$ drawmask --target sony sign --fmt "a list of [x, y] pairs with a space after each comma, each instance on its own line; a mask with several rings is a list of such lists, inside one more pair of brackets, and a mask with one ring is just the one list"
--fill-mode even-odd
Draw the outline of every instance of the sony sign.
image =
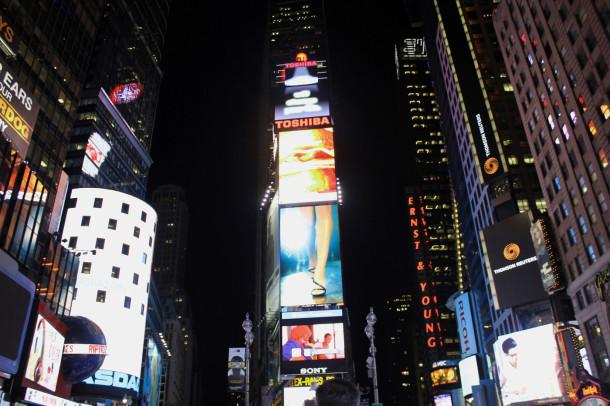
[[455, 300], [455, 310], [462, 355], [464, 357], [476, 354], [478, 352], [475, 334], [470, 301], [470, 293], [466, 292], [459, 296]]
[[326, 367], [316, 367], [314, 368], [301, 368], [300, 370], [300, 374], [303, 375], [323, 374], [325, 374], [328, 368]]

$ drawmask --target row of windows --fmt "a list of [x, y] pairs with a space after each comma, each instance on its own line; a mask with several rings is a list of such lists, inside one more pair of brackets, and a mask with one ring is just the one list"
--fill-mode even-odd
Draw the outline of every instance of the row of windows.
[[[105, 303], [106, 301], [107, 296], [107, 292], [104, 290], [98, 290], [96, 296], [96, 302], [101, 303]], [[125, 296], [124, 298], [123, 305], [125, 309], [131, 309], [132, 300], [130, 296]], [[141, 303], [140, 311], [140, 315], [144, 315], [145, 309], [145, 305]], [[76, 291], [75, 293], [75, 298], [76, 296]]]
[[[110, 218], [108, 222], [107, 228], [111, 230], [115, 230], [117, 229], [118, 221], [115, 219]], [[81, 221], [81, 226], [86, 227], [90, 225], [91, 216], [82, 216]], [[133, 236], [137, 238], [139, 238], [141, 233], [141, 229], [139, 227], [135, 226], [134, 227], [133, 232]], [[152, 237], [149, 237], [149, 246], [152, 246]], [[73, 237], [71, 238], [75, 238], [77, 237]]]
[[[106, 239], [104, 238], [96, 238], [95, 249], [105, 249], [105, 243]], [[68, 244], [69, 248], [75, 249], [78, 241], [78, 237], [73, 236], [69, 238]], [[127, 256], [130, 254], [130, 245], [125, 243], [122, 244], [121, 253]], [[141, 260], [143, 264], [147, 264], [148, 254], [144, 252], [142, 255]]]
[[[103, 198], [95, 198], [94, 200], [93, 207], [96, 208], [102, 208], [103, 204]], [[127, 203], [122, 203], [121, 210], [121, 212], [125, 214], [129, 214], [130, 209], [130, 205]], [[77, 198], [71, 198], [69, 201], [69, 208], [75, 208], [77, 205]], [[141, 221], [145, 223], [147, 220], [147, 214], [144, 210], [141, 213]]]
[[[91, 274], [92, 270], [92, 262], [83, 262], [81, 273], [86, 274]], [[111, 277], [119, 280], [121, 273], [121, 268], [117, 266], [112, 266], [111, 271]], [[139, 274], [134, 272], [132, 278], [132, 283], [137, 286], [139, 283]], [[146, 289], [148, 294], [149, 287], [148, 283]]]

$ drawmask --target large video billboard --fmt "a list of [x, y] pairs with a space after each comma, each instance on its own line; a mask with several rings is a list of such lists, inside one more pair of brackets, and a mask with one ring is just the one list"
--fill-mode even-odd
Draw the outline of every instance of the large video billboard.
[[329, 100], [327, 84], [326, 80], [320, 80], [318, 76], [317, 62], [312, 61], [290, 63], [285, 65], [283, 86], [277, 86], [275, 97], [276, 101], [275, 112], [275, 120], [282, 120], [311, 117], [324, 116], [329, 116]]
[[494, 344], [494, 352], [497, 365], [498, 379], [504, 405], [537, 400], [549, 400], [565, 401], [564, 397], [563, 372], [552, 324], [541, 326], [501, 336]]
[[157, 345], [153, 339], [149, 337], [147, 341], [147, 346], [143, 381], [142, 402], [142, 406], [158, 406], [161, 386], [162, 361], [162, 357]]
[[0, 309], [4, 309], [0, 313], [0, 355], [0, 372], [11, 374], [15, 374], [18, 370], [34, 296], [35, 286], [33, 282], [17, 270], [17, 265], [15, 262], [15, 269], [10, 270], [0, 267]]
[[280, 209], [280, 306], [302, 306], [333, 303], [343, 304], [342, 272], [340, 252], [338, 214], [337, 205], [320, 205], [316, 206], [293, 207]]
[[279, 137], [279, 193], [281, 205], [323, 202], [334, 202], [337, 198], [333, 128], [325, 128], [280, 132]]
[[284, 387], [284, 392], [283, 406], [303, 406], [305, 403], [305, 401], [311, 401], [315, 400], [316, 391], [314, 387], [308, 386], [310, 387]]
[[239, 348], [229, 348], [228, 361], [228, 385], [229, 391], [243, 391], [245, 383], [245, 347]]
[[8, 65], [4, 59], [0, 59], [0, 131], [5, 137], [9, 138], [14, 147], [22, 157], [26, 157], [40, 107], [38, 102], [32, 97], [32, 93], [28, 90], [23, 88], [21, 83], [17, 81], [17, 72], [10, 69]]
[[24, 378], [41, 386], [51, 391], [55, 391], [60, 369], [65, 337], [54, 327], [52, 323], [40, 314], [38, 314], [36, 321]]
[[281, 375], [319, 375], [346, 372], [346, 358], [344, 320], [341, 310], [325, 311], [292, 312], [282, 314], [281, 327]]
[[492, 293], [496, 309], [503, 309], [528, 303], [546, 298], [547, 296], [542, 284], [538, 261], [530, 232], [531, 222], [527, 213], [520, 213], [486, 228], [482, 232], [486, 248], [486, 261], [488, 265], [488, 271], [493, 282], [493, 288]]

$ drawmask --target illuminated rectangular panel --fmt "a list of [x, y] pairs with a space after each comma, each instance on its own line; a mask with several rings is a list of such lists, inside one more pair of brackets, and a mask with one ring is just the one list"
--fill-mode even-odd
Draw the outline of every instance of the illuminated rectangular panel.
[[316, 65], [308, 66], [292, 66], [286, 67], [283, 71], [283, 85], [276, 86], [275, 95], [275, 120], [281, 120], [312, 117], [329, 115], [329, 100], [327, 82], [323, 79], [319, 79]]
[[[307, 306], [334, 303], [343, 304], [342, 268], [340, 254], [338, 211], [336, 205], [320, 205], [316, 206], [293, 207], [280, 209], [280, 306]], [[316, 281], [326, 288], [325, 295], [313, 281], [314, 276]]]
[[494, 352], [498, 370], [499, 382], [504, 405], [546, 399], [550, 405], [552, 399], [557, 400], [560, 404], [563, 400], [569, 402], [558, 374], [561, 369], [561, 363], [552, 323], [542, 326], [500, 336], [494, 344]]
[[284, 132], [280, 132], [279, 137], [279, 193], [281, 205], [323, 202], [333, 202], [337, 200], [334, 141], [332, 128], [323, 128]]
[[49, 321], [39, 314], [36, 320], [29, 356], [24, 377], [29, 380], [51, 391], [55, 391], [59, 374], [64, 344], [64, 337]]
[[310, 386], [306, 387], [288, 387], [284, 388], [284, 406], [300, 406], [304, 405], [304, 402], [308, 400], [315, 400], [316, 390]]
[[442, 394], [434, 396], [434, 405], [437, 406], [452, 406], [453, 404], [452, 399], [450, 394]]

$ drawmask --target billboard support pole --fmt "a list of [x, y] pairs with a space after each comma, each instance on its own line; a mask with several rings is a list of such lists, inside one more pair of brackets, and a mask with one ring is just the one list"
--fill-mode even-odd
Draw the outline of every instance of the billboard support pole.
[[375, 355], [377, 350], [374, 343], [374, 326], [377, 320], [377, 318], [373, 311], [373, 307], [370, 307], [370, 311], [366, 318], [367, 325], [364, 330], [366, 335], [370, 341], [370, 346], [369, 350], [371, 357], [370, 369], [372, 370], [373, 385], [374, 395], [374, 401], [377, 405], [379, 403], [378, 382], [376, 363], [376, 357]]
[[249, 313], [246, 313], [246, 318], [241, 325], [245, 332], [245, 361], [246, 365], [245, 388], [245, 405], [250, 406], [250, 347], [254, 340], [254, 335], [252, 331], [253, 324], [249, 317]]

